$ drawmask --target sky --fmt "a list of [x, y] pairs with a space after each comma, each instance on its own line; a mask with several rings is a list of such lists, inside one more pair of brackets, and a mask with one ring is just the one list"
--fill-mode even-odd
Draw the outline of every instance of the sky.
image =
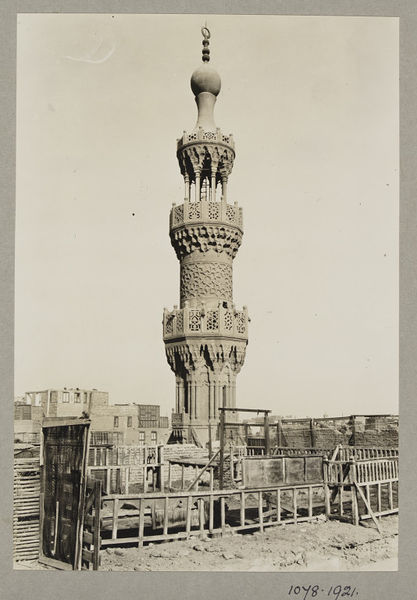
[[206, 21], [211, 33], [211, 65], [219, 71], [223, 85], [215, 107], [215, 121], [225, 134], [233, 133], [236, 145], [235, 165], [228, 184], [228, 200], [243, 207], [244, 239], [234, 263], [234, 300], [237, 306], [247, 305], [251, 319], [246, 361], [237, 380], [237, 405], [272, 409], [273, 414], [303, 416], [392, 413], [398, 412], [399, 116], [398, 19], [374, 17], [318, 17], [167, 15], [22, 14], [18, 16], [15, 322], [15, 394], [50, 388], [76, 387], [109, 391], [111, 403], [160, 403], [162, 414], [170, 414], [175, 402], [175, 380], [166, 360], [162, 338], [162, 309], [179, 303], [179, 265], [168, 236], [168, 219], [172, 202], [182, 203], [183, 183], [176, 157], [176, 139], [195, 126], [197, 111], [189, 83], [192, 72], [201, 64], [201, 27]]

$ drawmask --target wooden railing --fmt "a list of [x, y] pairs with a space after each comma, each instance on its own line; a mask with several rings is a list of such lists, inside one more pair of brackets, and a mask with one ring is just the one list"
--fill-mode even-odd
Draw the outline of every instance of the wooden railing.
[[[188, 538], [194, 535], [209, 534], [223, 534], [228, 530], [240, 531], [252, 529], [263, 531], [265, 527], [287, 523], [295, 523], [313, 520], [324, 511], [322, 506], [317, 510], [313, 501], [315, 497], [324, 495], [323, 483], [307, 485], [269, 487], [261, 489], [193, 491], [177, 492], [165, 494], [156, 493], [131, 495], [110, 495], [104, 499], [106, 505], [113, 504], [113, 510], [110, 519], [111, 539], [102, 538], [102, 546], [128, 543], [140, 546], [147, 542]], [[122, 503], [138, 504], [137, 517], [138, 535], [134, 537], [118, 537], [120, 522], [119, 511]], [[152, 529], [149, 533], [150, 526], [145, 527], [145, 517], [152, 519]], [[132, 517], [131, 511], [129, 515], [130, 521]]]
[[362, 460], [389, 457], [398, 457], [399, 453], [399, 448], [368, 447], [346, 446], [339, 445], [336, 457], [337, 460], [343, 460], [347, 461], [354, 457], [357, 460]]
[[325, 482], [328, 492], [326, 496], [326, 514], [330, 516], [332, 502], [338, 497], [338, 517], [344, 516], [345, 511], [344, 506], [346, 502], [350, 502], [352, 523], [356, 524], [365, 519], [372, 519], [379, 531], [378, 517], [390, 514], [398, 513], [398, 457], [387, 457], [362, 460], [338, 461], [325, 461]]
[[128, 493], [129, 487], [129, 472], [130, 468], [129, 465], [104, 465], [100, 466], [88, 466], [87, 469], [88, 476], [93, 479], [102, 481], [103, 492], [107, 494], [116, 493]]
[[275, 455], [293, 456], [298, 455], [307, 455], [305, 454], [313, 455], [317, 455], [330, 456], [332, 452], [332, 449], [326, 448], [306, 447], [308, 448], [297, 447], [277, 446], [272, 447], [272, 454]]

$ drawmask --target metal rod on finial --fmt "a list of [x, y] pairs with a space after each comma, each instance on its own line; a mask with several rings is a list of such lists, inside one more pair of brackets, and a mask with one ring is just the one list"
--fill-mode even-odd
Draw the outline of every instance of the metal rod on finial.
[[205, 62], [209, 62], [210, 60], [209, 40], [211, 36], [211, 34], [209, 30], [206, 25], [200, 29], [204, 39], [203, 39], [202, 43], [203, 47], [202, 54], [202, 61]]

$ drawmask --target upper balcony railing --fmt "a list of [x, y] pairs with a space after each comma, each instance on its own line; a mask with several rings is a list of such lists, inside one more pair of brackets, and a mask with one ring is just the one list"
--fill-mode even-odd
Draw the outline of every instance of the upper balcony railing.
[[172, 311], [164, 310], [163, 321], [163, 336], [164, 340], [174, 339], [183, 336], [198, 336], [205, 335], [222, 336], [247, 339], [248, 335], [248, 323], [249, 319], [246, 307], [241, 311], [237, 311], [234, 306], [225, 308], [221, 302], [216, 308], [207, 309], [201, 308], [194, 308], [186, 306], [181, 309], [176, 308]]
[[209, 222], [210, 223], [219, 222], [237, 227], [242, 230], [243, 224], [243, 220], [242, 209], [236, 203], [232, 205], [222, 201], [218, 202], [207, 201], [202, 198], [200, 201], [194, 202], [185, 201], [183, 204], [177, 205], [174, 204], [170, 212], [170, 229], [186, 224], [203, 223]]
[[209, 142], [221, 144], [226, 145], [234, 150], [235, 145], [232, 133], [228, 135], [223, 134], [219, 128], [217, 128], [216, 132], [209, 131], [205, 131], [200, 127], [197, 131], [189, 132], [184, 131], [182, 137], [177, 140], [177, 148], [179, 149], [189, 144], [200, 142]]

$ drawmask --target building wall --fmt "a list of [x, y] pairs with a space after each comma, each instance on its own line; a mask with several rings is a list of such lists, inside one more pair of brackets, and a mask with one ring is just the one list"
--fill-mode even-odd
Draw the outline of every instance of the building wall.
[[86, 412], [91, 420], [91, 432], [105, 432], [112, 438], [115, 433], [122, 444], [128, 445], [165, 443], [168, 439], [170, 431], [168, 417], [160, 417], [160, 405], [123, 404], [109, 405], [109, 394], [98, 390], [68, 389], [62, 390], [46, 390], [38, 392], [27, 392], [23, 400], [24, 404], [20, 402], [15, 404], [15, 419], [25, 420], [26, 425], [20, 425], [19, 430], [23, 433], [22, 428], [26, 427], [28, 433], [32, 433], [31, 419], [36, 419], [36, 430], [40, 432], [42, 417], [80, 417]]

